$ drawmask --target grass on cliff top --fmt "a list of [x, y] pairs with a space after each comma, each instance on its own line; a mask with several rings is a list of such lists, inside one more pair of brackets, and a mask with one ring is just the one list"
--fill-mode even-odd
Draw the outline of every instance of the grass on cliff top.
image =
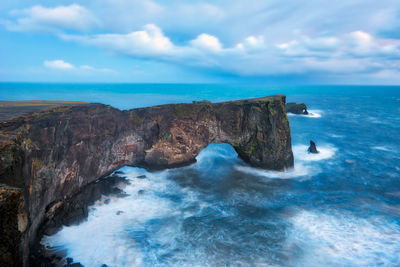
[[45, 109], [56, 107], [71, 106], [79, 105], [88, 104], [88, 102], [78, 101], [56, 101], [34, 100], [27, 100], [23, 101], [0, 101], [0, 121], [4, 121], [15, 117], [24, 115], [31, 112], [37, 112], [41, 111]]
[[80, 101], [57, 101], [37, 100], [25, 100], [21, 101], [0, 101], [0, 107], [19, 107], [40, 106], [45, 106], [49, 107], [53, 106], [70, 105], [88, 104], [88, 102]]

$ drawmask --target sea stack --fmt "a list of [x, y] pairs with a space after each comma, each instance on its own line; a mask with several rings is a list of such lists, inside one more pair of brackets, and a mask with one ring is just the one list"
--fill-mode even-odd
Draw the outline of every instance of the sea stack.
[[286, 107], [286, 112], [289, 113], [297, 114], [302, 115], [307, 115], [309, 114], [307, 110], [307, 106], [303, 103], [298, 104], [293, 102], [289, 103], [287, 103], [285, 107]]
[[316, 145], [314, 141], [310, 140], [310, 145], [308, 149], [308, 152], [311, 153], [315, 154], [319, 153], [319, 152], [316, 147]]

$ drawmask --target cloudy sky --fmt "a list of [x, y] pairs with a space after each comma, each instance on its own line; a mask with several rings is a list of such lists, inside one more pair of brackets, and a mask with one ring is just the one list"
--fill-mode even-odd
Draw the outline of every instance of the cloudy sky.
[[214, 1], [78, 0], [73, 1], [27, 0], [0, 1], [0, 81], [76, 82], [180, 82], [184, 83], [211, 82], [261, 82], [299, 84], [400, 84], [400, 0], [339, 0], [335, 1], [319, 0], [218, 0]]

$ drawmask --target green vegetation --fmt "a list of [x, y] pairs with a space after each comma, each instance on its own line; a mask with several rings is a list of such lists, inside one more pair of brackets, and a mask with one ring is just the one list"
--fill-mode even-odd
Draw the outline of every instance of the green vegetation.
[[163, 133], [162, 133], [161, 137], [164, 139], [169, 141], [170, 143], [172, 140], [172, 134], [169, 132], [165, 132]]
[[61, 107], [57, 107], [53, 109], [52, 110], [52, 111], [57, 112], [65, 112], [71, 109], [71, 106], [59, 106]]
[[182, 104], [180, 105], [176, 105], [173, 107], [172, 114], [173, 115], [180, 117], [195, 118], [199, 112], [203, 105], [186, 105]]
[[140, 119], [136, 114], [133, 118], [134, 123], [139, 124], [140, 123]]
[[262, 112], [262, 109], [260, 107], [256, 106], [252, 106], [253, 109], [258, 111], [261, 112]]
[[135, 114], [134, 113], [131, 117], [134, 122], [134, 123], [139, 124], [141, 121], [139, 117], [140, 116], [138, 116]]
[[36, 168], [40, 168], [41, 164], [42, 164], [40, 160], [38, 159], [33, 159], [32, 162], [33, 162], [33, 166]]
[[284, 128], [285, 126], [285, 129], [288, 124], [289, 123], [288, 118], [286, 114], [285, 113], [282, 117], [282, 121]]
[[3, 155], [5, 157], [5, 161], [8, 163], [13, 163], [15, 159], [14, 154], [15, 153], [11, 150], [5, 150], [7, 151], [2, 151], [2, 157]]
[[130, 110], [129, 112], [129, 116], [131, 120], [134, 120], [132, 121], [136, 124], [139, 124], [141, 122], [141, 118], [138, 116], [134, 110]]
[[274, 116], [278, 113], [275, 106], [273, 105], [269, 105], [269, 113], [273, 116]]
[[244, 152], [249, 156], [252, 155], [255, 151], [258, 145], [259, 145], [257, 141], [255, 141], [255, 142], [251, 144], [249, 149]]

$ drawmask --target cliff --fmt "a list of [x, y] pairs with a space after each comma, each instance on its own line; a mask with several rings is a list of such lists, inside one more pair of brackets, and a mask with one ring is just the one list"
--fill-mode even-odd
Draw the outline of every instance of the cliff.
[[55, 210], [62, 205], [63, 200], [79, 191], [85, 185], [125, 165], [137, 166], [153, 169], [170, 168], [192, 163], [201, 150], [211, 143], [230, 143], [242, 159], [253, 166], [273, 170], [283, 170], [294, 165], [289, 124], [285, 110], [285, 96], [278, 95], [256, 99], [218, 103], [198, 102], [190, 104], [166, 105], [122, 111], [102, 104], [90, 104], [74, 106], [57, 107], [40, 112], [26, 115], [0, 123], [0, 184], [3, 184], [0, 191], [0, 238], [2, 242], [0, 249], [0, 266], [27, 265], [29, 261], [29, 250], [36, 238], [37, 232], [44, 221], [51, 221]]

